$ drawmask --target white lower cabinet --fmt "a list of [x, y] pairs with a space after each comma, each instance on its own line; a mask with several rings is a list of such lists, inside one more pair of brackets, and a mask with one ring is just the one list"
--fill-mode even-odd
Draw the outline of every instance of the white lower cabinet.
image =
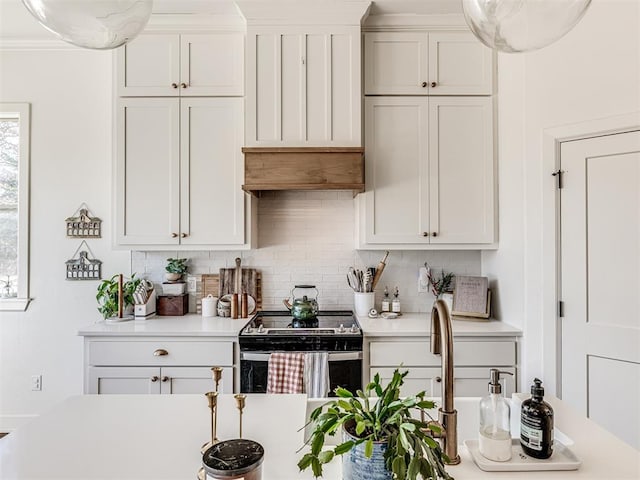
[[[413, 339], [397, 338], [372, 339], [368, 344], [369, 356], [369, 375], [371, 380], [378, 373], [384, 385], [391, 379], [396, 368], [410, 371], [404, 380], [403, 394], [408, 395], [425, 390], [428, 396], [440, 396], [442, 392], [441, 365], [441, 356], [430, 353], [430, 337], [418, 337]], [[490, 369], [495, 368], [512, 373], [513, 375], [504, 375], [502, 379], [505, 395], [509, 396], [515, 391], [517, 367], [517, 343], [515, 339], [486, 338], [488, 339], [467, 339], [454, 341], [454, 395], [459, 397], [480, 396], [486, 395]]]
[[234, 341], [194, 340], [154, 340], [120, 339], [116, 340], [94, 339], [85, 339], [85, 393], [92, 394], [193, 394], [204, 393], [214, 389], [211, 366], [223, 366], [223, 375], [219, 386], [221, 393], [234, 393]]

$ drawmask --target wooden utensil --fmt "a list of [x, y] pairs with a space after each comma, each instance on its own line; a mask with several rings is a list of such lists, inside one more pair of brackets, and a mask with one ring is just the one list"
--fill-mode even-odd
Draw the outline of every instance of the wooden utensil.
[[381, 276], [386, 265], [386, 261], [389, 255], [389, 251], [386, 251], [384, 256], [383, 258], [379, 263], [376, 268], [376, 272], [372, 282], [371, 291], [375, 291], [374, 290]]

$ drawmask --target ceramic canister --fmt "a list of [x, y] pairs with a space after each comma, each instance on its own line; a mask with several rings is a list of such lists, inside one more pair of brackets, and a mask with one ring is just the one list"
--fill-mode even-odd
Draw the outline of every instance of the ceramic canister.
[[209, 448], [203, 455], [203, 466], [208, 478], [224, 480], [240, 479], [245, 480], [261, 480], [262, 465], [264, 458], [264, 448], [258, 443], [254, 441], [246, 439], [234, 439], [222, 441]]
[[202, 307], [202, 317], [212, 317], [217, 316], [218, 298], [214, 296], [210, 294], [203, 298], [201, 303]]

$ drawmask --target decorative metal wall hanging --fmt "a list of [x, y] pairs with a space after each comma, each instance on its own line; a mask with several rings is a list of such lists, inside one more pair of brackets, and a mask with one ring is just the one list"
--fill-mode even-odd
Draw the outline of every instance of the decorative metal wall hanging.
[[66, 219], [66, 231], [67, 237], [74, 238], [101, 238], [101, 225], [102, 221], [99, 217], [94, 217], [85, 203], [82, 203], [81, 205], [72, 216]]
[[[95, 258], [91, 250], [86, 242], [82, 241], [80, 245], [76, 250], [72, 258], [66, 261], [66, 280], [98, 280], [102, 279], [101, 272], [102, 261]], [[84, 246], [86, 250], [79, 251]]]

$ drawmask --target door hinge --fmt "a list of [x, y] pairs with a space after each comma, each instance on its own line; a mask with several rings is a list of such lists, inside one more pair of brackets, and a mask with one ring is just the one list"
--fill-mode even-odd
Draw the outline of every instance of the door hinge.
[[558, 315], [560, 318], [564, 317], [564, 303], [563, 301], [559, 301], [558, 304]]
[[552, 176], [557, 177], [557, 185], [559, 189], [562, 189], [563, 187], [563, 174], [566, 172], [560, 169], [552, 173]]

